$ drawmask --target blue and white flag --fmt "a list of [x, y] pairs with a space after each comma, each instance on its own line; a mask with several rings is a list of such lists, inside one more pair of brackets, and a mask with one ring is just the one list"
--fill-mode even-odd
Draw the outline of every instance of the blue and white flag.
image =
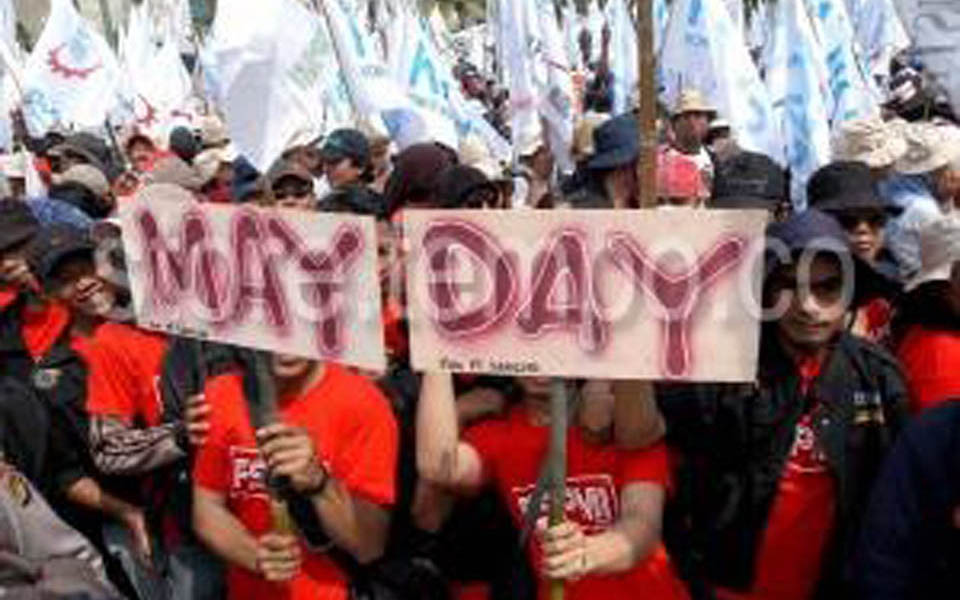
[[828, 105], [820, 89], [820, 82], [815, 63], [819, 58], [816, 42], [809, 18], [800, 0], [778, 0], [767, 79], [776, 117], [784, 136], [788, 166], [791, 170], [791, 197], [797, 210], [806, 208], [806, 184], [812, 173], [831, 160], [830, 131], [828, 120]]
[[843, 0], [805, 0], [808, 13], [811, 17], [815, 33], [825, 53], [832, 100], [832, 104], [828, 109], [831, 122], [834, 126], [845, 121], [880, 115], [876, 98], [862, 73], [861, 68], [854, 55], [854, 31]]
[[729, 121], [738, 143], [744, 149], [765, 154], [785, 165], [784, 150], [778, 122], [775, 118], [768, 90], [761, 80], [747, 49], [741, 32], [737, 30], [722, 0], [676, 0], [661, 54], [662, 84], [662, 98], [668, 107], [674, 106], [682, 90], [688, 88], [697, 88], [718, 111], [719, 115]]
[[541, 50], [542, 44], [534, 0], [497, 0], [497, 11], [499, 38], [498, 43], [502, 46], [504, 62], [510, 94], [511, 116], [510, 123], [514, 153], [518, 156], [539, 146], [544, 141], [539, 112], [539, 90], [535, 82], [546, 79], [545, 73], [539, 74], [534, 71], [543, 66], [533, 58]]
[[670, 9], [666, 0], [653, 0], [654, 38], [654, 44], [655, 52], [659, 55], [663, 44], [670, 17]]
[[52, 0], [50, 13], [43, 31], [27, 61], [22, 84], [24, 93], [23, 110], [28, 129], [32, 135], [39, 137], [54, 126], [86, 128], [102, 127], [109, 113], [124, 103], [121, 69], [114, 53], [102, 36], [79, 15], [70, 0]]
[[575, 167], [571, 151], [573, 140], [575, 102], [572, 70], [567, 60], [563, 39], [552, 0], [537, 0], [538, 25], [542, 39], [542, 50], [539, 57], [545, 67], [537, 72], [545, 74], [545, 79], [537, 82], [540, 89], [540, 112], [545, 121], [548, 141], [552, 152], [561, 171], [571, 173]]

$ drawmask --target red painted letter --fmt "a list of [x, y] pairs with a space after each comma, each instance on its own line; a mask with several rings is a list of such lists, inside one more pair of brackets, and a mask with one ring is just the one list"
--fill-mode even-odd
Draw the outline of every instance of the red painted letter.
[[664, 322], [664, 340], [665, 374], [669, 377], [682, 377], [689, 374], [691, 364], [689, 331], [693, 314], [704, 294], [721, 276], [731, 270], [742, 260], [747, 244], [745, 240], [735, 236], [726, 237], [698, 258], [695, 265], [683, 272], [665, 272], [651, 261], [642, 248], [628, 234], [619, 233], [609, 236], [608, 249], [615, 263], [632, 277], [636, 286], [658, 302], [666, 311]]
[[[553, 329], [577, 329], [580, 346], [589, 352], [599, 351], [607, 342], [607, 324], [602, 320], [593, 298], [591, 264], [585, 239], [578, 231], [566, 230], [554, 235], [549, 241], [546, 249], [537, 255], [533, 265], [531, 280], [532, 284], [529, 298], [520, 311], [518, 321], [519, 328], [528, 335], [536, 336]], [[565, 301], [559, 301], [556, 297], [560, 285], [567, 285]]]
[[[448, 221], [431, 224], [423, 237], [423, 248], [425, 252], [431, 279], [428, 285], [430, 299], [433, 303], [436, 322], [441, 331], [448, 335], [460, 337], [480, 334], [495, 326], [508, 312], [515, 302], [517, 294], [517, 279], [512, 261], [507, 254], [491, 236], [471, 223], [459, 221]], [[472, 310], [460, 305], [460, 283], [456, 281], [456, 255], [454, 249], [466, 250], [486, 272], [487, 300]]]

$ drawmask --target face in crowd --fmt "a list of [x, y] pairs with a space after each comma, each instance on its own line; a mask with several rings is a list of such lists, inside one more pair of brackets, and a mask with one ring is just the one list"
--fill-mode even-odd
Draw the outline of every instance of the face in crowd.
[[357, 165], [351, 158], [341, 155], [335, 154], [329, 154], [322, 157], [323, 173], [332, 188], [337, 188], [356, 183], [362, 178], [364, 170], [361, 166]]
[[673, 128], [676, 141], [679, 146], [686, 149], [699, 149], [703, 144], [707, 137], [709, 130], [710, 114], [706, 112], [688, 112], [677, 116], [673, 121]]
[[878, 256], [884, 245], [884, 229], [887, 219], [886, 215], [882, 210], [870, 209], [863, 210], [852, 210], [839, 212], [835, 215], [838, 221], [847, 233], [851, 247], [855, 254], [870, 265], [876, 263]]
[[149, 171], [155, 156], [155, 150], [152, 144], [148, 140], [138, 138], [130, 142], [128, 153], [131, 162], [135, 171], [142, 173]]
[[97, 274], [95, 262], [91, 255], [79, 254], [67, 259], [58, 266], [47, 287], [51, 295], [62, 302], [75, 312], [90, 317], [106, 317], [117, 305], [117, 288]]
[[820, 252], [809, 263], [808, 273], [802, 273], [804, 269], [798, 268], [798, 262], [780, 267], [772, 274], [768, 284], [768, 308], [780, 307], [786, 310], [777, 323], [780, 338], [788, 346], [809, 352], [824, 348], [841, 332], [847, 310], [844, 275], [841, 260], [837, 255]]
[[315, 210], [317, 202], [314, 192], [313, 182], [291, 175], [287, 175], [275, 181], [272, 187], [272, 191], [276, 206], [282, 208], [290, 208], [304, 210]]

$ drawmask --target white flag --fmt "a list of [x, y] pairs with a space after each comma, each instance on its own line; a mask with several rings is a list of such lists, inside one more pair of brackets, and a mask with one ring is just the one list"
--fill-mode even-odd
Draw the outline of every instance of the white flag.
[[636, 103], [638, 91], [638, 40], [631, 17], [623, 0], [609, 0], [606, 8], [607, 12], [607, 23], [611, 30], [611, 39], [609, 53], [610, 67], [613, 77], [613, 114], [620, 114], [625, 112]]
[[843, 0], [806, 0], [808, 12], [812, 19], [814, 30], [825, 52], [832, 103], [829, 109], [830, 120], [834, 126], [845, 121], [865, 118], [879, 115], [879, 108], [854, 54], [854, 31]]
[[768, 83], [776, 114], [784, 135], [788, 164], [791, 170], [791, 196], [797, 211], [806, 208], [806, 185], [809, 178], [817, 169], [830, 161], [831, 154], [827, 104], [820, 91], [818, 74], [814, 64], [819, 59], [811, 23], [800, 0], [780, 0], [777, 11], [768, 76]]
[[[294, 0], [277, 0], [271, 3], [240, 0], [220, 0], [209, 46], [204, 53], [205, 71], [215, 73], [215, 90], [234, 144], [258, 169], [265, 171], [295, 137], [303, 137], [305, 132], [319, 134], [324, 131], [323, 98], [338, 89], [332, 43], [319, 18]], [[335, 106], [342, 106], [346, 103], [343, 97]]]
[[563, 39], [552, 0], [538, 0], [537, 5], [538, 23], [543, 43], [540, 58], [544, 67], [541, 72], [546, 74], [545, 80], [538, 83], [541, 89], [540, 112], [546, 123], [546, 132], [550, 148], [560, 170], [568, 173], [573, 171], [575, 166], [572, 155], [575, 103], [572, 71], [565, 52]]
[[736, 28], [722, 0], [676, 0], [661, 54], [663, 99], [668, 107], [674, 106], [682, 89], [689, 87], [699, 89], [717, 109], [721, 117], [728, 120], [739, 144], [744, 149], [767, 155], [784, 165], [784, 149], [778, 123], [774, 117], [769, 93], [761, 80], [747, 49], [742, 35]]
[[24, 115], [30, 134], [39, 137], [55, 125], [89, 128], [102, 126], [108, 114], [125, 100], [120, 86], [122, 73], [115, 55], [105, 40], [78, 14], [70, 0], [52, 0], [50, 15], [27, 63], [24, 75]]
[[512, 141], [515, 153], [520, 153], [534, 148], [543, 141], [538, 109], [539, 102], [538, 91], [536, 84], [538, 77], [533, 70], [539, 66], [533, 59], [534, 53], [538, 51], [542, 41], [535, 15], [536, 10], [533, 0], [497, 0], [500, 37], [503, 50], [510, 92]]
[[168, 23], [163, 36], [157, 35], [146, 12], [146, 4], [132, 8], [128, 26], [121, 49], [121, 61], [133, 96], [134, 118], [137, 129], [166, 138], [175, 113], [182, 108], [192, 92], [192, 80], [181, 59], [174, 23]]

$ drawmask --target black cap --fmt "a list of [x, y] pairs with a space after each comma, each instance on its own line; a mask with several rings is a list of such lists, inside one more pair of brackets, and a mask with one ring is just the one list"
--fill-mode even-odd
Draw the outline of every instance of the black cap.
[[40, 227], [39, 222], [27, 204], [19, 200], [9, 198], [0, 200], [0, 252], [6, 251], [19, 245], [32, 240], [36, 235]]
[[36, 241], [31, 248], [29, 259], [31, 270], [45, 288], [52, 284], [52, 277], [57, 269], [67, 258], [75, 256], [88, 256], [92, 261], [95, 245], [88, 231], [68, 225], [58, 224], [41, 229]]
[[169, 149], [182, 160], [191, 164], [193, 160], [200, 151], [200, 143], [193, 131], [183, 126], [172, 129], [169, 138]]
[[717, 208], [761, 208], [775, 211], [780, 205], [788, 200], [787, 185], [787, 178], [785, 170], [769, 157], [758, 153], [743, 151], [718, 164], [714, 185], [711, 206]]
[[885, 203], [877, 192], [870, 168], [864, 163], [852, 161], [838, 161], [826, 165], [815, 172], [807, 183], [807, 196], [809, 206], [830, 213], [868, 209], [893, 213], [900, 212], [894, 207]]
[[324, 140], [321, 150], [321, 155], [325, 158], [349, 158], [360, 167], [366, 166], [370, 160], [370, 148], [369, 141], [363, 133], [355, 129], [344, 128], [333, 131]]

